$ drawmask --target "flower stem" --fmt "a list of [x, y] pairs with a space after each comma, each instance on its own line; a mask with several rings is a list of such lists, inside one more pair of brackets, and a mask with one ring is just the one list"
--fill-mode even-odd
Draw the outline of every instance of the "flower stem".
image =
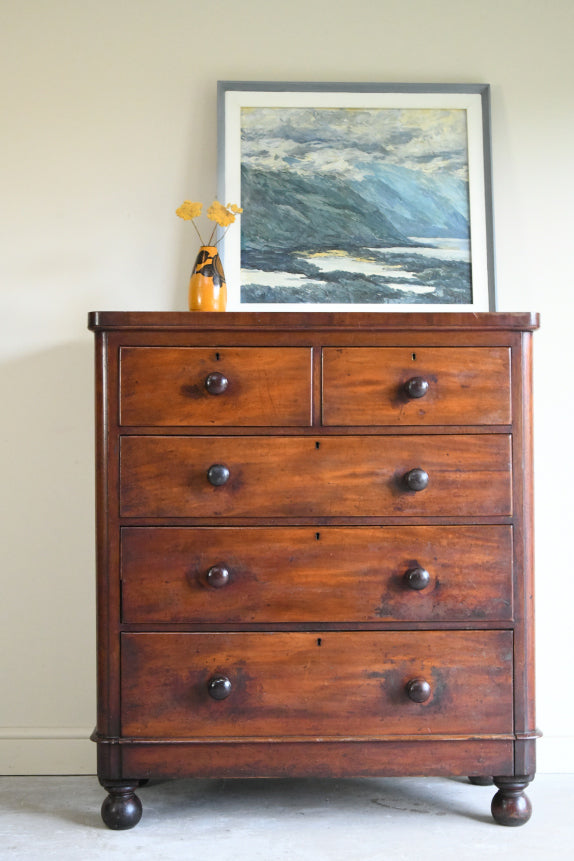
[[199, 238], [202, 245], [205, 245], [204, 241], [194, 220], [192, 218], [192, 223], [195, 230], [198, 235]]
[[229, 230], [229, 227], [230, 226], [226, 227], [223, 233], [220, 237], [215, 244], [219, 244], [219, 242], [221, 242]]

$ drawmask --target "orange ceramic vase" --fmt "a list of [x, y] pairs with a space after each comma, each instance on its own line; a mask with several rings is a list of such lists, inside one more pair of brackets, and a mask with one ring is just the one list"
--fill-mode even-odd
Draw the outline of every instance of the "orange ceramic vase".
[[227, 302], [227, 288], [223, 269], [217, 248], [213, 246], [202, 246], [197, 257], [189, 285], [189, 311], [225, 311]]

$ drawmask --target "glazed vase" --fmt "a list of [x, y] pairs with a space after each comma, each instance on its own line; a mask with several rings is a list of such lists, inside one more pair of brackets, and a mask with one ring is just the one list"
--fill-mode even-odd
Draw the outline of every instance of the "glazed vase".
[[189, 311], [211, 311], [222, 312], [226, 310], [227, 300], [227, 288], [222, 265], [216, 246], [201, 246], [189, 283]]

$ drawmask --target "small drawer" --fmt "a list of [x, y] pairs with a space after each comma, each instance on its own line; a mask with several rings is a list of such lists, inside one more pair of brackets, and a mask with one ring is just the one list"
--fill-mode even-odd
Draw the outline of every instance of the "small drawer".
[[391, 526], [387, 527], [123, 527], [121, 537], [121, 566], [123, 586], [123, 620], [128, 623], [183, 623], [238, 624], [409, 621], [512, 621], [512, 528], [508, 526]]
[[427, 347], [325, 348], [322, 355], [323, 373], [323, 399], [322, 410], [323, 424], [328, 426], [441, 425], [506, 425], [511, 423], [510, 373], [510, 350], [506, 347]]
[[269, 348], [123, 347], [120, 351], [120, 422], [124, 426], [307, 426], [311, 423], [311, 350], [307, 348]]
[[430, 631], [422, 632], [387, 632], [159, 633], [122, 634], [122, 735], [133, 737], [210, 738], [267, 737], [357, 737], [503, 734], [512, 732], [512, 631]]
[[121, 441], [120, 470], [120, 513], [126, 517], [289, 517], [482, 516], [511, 515], [511, 440], [507, 434], [445, 435], [427, 435], [291, 437], [242, 437], [124, 436]]

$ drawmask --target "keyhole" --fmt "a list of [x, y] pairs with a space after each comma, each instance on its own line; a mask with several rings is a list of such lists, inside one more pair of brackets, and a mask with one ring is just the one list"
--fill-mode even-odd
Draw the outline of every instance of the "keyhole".
[[221, 353], [217, 352], [215, 354], [216, 361], [219, 361], [220, 359], [220, 354]]
[[320, 540], [320, 533], [318, 532], [316, 532], [315, 535], [317, 541]]
[[318, 440], [315, 444], [316, 449], [319, 449], [320, 447], [320, 443]]
[[321, 638], [317, 638], [317, 645], [319, 648], [322, 644], [322, 640]]
[[412, 360], [415, 361], [416, 359], [416, 354], [414, 351], [412, 354]]

